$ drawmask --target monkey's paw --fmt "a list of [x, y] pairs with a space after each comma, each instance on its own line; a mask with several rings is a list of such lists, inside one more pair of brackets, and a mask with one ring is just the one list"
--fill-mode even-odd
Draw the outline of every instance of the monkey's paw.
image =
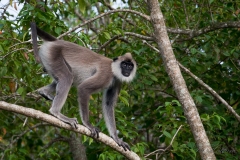
[[77, 128], [78, 122], [77, 118], [71, 118], [67, 117], [64, 115], [60, 113], [56, 112], [51, 108], [49, 111], [51, 114], [60, 120], [64, 122], [69, 124], [70, 125], [74, 128], [77, 129], [78, 127]]
[[92, 125], [91, 129], [89, 126], [88, 128], [91, 132], [91, 136], [94, 137], [99, 138], [99, 135], [100, 129], [96, 128], [98, 127], [93, 127]]
[[39, 88], [38, 92], [41, 96], [47, 100], [53, 101], [54, 97], [53, 95], [45, 93], [44, 90], [40, 90]]
[[68, 122], [65, 122], [69, 124], [74, 128], [77, 129], [78, 127], [77, 128], [78, 122], [77, 118], [68, 118], [68, 121], [67, 119]]
[[114, 141], [120, 146], [122, 146], [125, 151], [129, 150], [130, 152], [130, 147], [127, 143], [123, 141], [119, 138], [113, 138]]

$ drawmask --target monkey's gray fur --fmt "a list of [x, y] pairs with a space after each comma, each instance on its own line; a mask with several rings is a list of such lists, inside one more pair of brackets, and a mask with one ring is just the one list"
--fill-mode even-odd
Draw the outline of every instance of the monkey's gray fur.
[[[33, 42], [34, 54], [37, 62], [41, 63], [47, 72], [55, 80], [50, 84], [39, 89], [38, 88], [39, 93], [45, 98], [53, 101], [50, 109], [50, 113], [62, 121], [69, 124], [73, 127], [77, 128], [78, 122], [76, 118], [70, 118], [60, 113], [63, 106], [67, 98], [68, 93], [73, 83], [78, 88], [78, 99], [80, 110], [81, 119], [83, 123], [91, 132], [92, 136], [99, 138], [99, 129], [91, 125], [89, 121], [89, 106], [88, 106], [90, 95], [98, 91], [104, 90], [102, 106], [103, 108], [104, 117], [110, 136], [115, 140], [117, 144], [121, 146], [126, 150], [131, 150], [128, 144], [120, 139], [117, 134], [114, 111], [114, 107], [118, 98], [118, 95], [120, 91], [122, 82], [131, 82], [135, 76], [137, 67], [135, 62], [130, 53], [128, 53], [113, 60], [73, 43], [57, 39], [37, 27], [35, 23], [31, 23], [32, 36]], [[38, 53], [37, 51], [37, 35], [43, 39], [44, 41]], [[56, 94], [54, 98], [54, 93]]]

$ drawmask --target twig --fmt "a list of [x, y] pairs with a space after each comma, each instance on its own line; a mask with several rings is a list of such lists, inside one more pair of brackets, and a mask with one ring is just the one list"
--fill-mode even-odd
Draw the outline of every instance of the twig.
[[22, 42], [20, 42], [9, 47], [9, 49], [10, 49], [18, 45], [22, 44], [31, 43], [32, 42], [31, 38], [30, 40]]
[[[133, 22], [127, 19], [121, 14], [119, 14], [119, 18], [120, 16], [121, 18], [126, 20], [130, 25], [136, 26]], [[104, 4], [105, 5], [111, 10], [115, 10], [111, 5], [104, 0], [103, 0]]]
[[32, 51], [33, 50], [29, 50], [26, 48], [19, 48], [21, 49], [12, 50], [14, 51], [10, 52], [5, 55], [0, 57], [0, 58], [4, 59], [5, 58], [9, 55], [15, 52], [23, 50], [28, 50], [28, 52]]
[[3, 11], [1, 15], [0, 19], [3, 19], [3, 15], [6, 13], [8, 6], [9, 8], [10, 3], [6, 4], [5, 6], [2, 7], [4, 8], [0, 8], [4, 10]]
[[107, 15], [110, 14], [118, 12], [129, 12], [133, 14], [136, 14], [140, 16], [148, 21], [150, 21], [150, 17], [149, 16], [144, 14], [140, 12], [134, 11], [136, 10], [124, 9], [115, 9], [117, 10], [112, 10], [101, 14], [91, 19], [84, 22], [85, 23], [80, 24], [73, 28], [61, 35], [57, 37], [59, 39], [68, 34], [83, 26], [96, 20], [97, 19]]
[[[145, 36], [131, 32], [125, 32], [124, 35], [132, 36], [145, 40], [153, 41], [154, 39], [151, 37]], [[98, 53], [100, 51], [113, 41], [122, 37], [122, 35], [117, 35], [113, 37], [102, 45], [98, 50]]]
[[60, 137], [58, 137], [52, 140], [47, 144], [44, 146], [43, 147], [42, 151], [40, 152], [43, 152], [44, 151], [56, 142], [63, 141], [64, 142], [68, 142], [69, 140], [70, 139], [62, 136]]
[[185, 1], [186, 0], [182, 0], [184, 11], [186, 18], [187, 27], [189, 28], [189, 19], [186, 8]]
[[159, 149], [152, 152], [146, 155], [145, 158], [156, 153], [160, 151], [165, 152], [171, 147], [175, 138], [179, 131], [182, 127], [184, 125], [180, 125], [180, 126], [174, 135], [169, 145], [167, 145], [169, 146], [164, 149]]
[[197, 30], [183, 29], [167, 28], [167, 30], [169, 33], [178, 34], [184, 34], [189, 36], [189, 37], [185, 39], [180, 39], [176, 41], [183, 41], [188, 40], [201, 35], [206, 33], [221, 29], [228, 28], [240, 28], [240, 21], [228, 21], [230, 22], [225, 22], [213, 23], [210, 25], [201, 29]]
[[117, 35], [111, 38], [111, 39], [106, 42], [101, 46], [99, 47], [100, 48], [96, 51], [99, 52], [109, 44], [120, 37], [121, 37], [121, 35]]
[[[75, 9], [75, 13], [81, 21], [86, 22], [86, 21], [82, 15]], [[92, 27], [91, 23], [89, 26], [89, 28], [96, 34], [98, 34], [98, 30], [96, 28]]]

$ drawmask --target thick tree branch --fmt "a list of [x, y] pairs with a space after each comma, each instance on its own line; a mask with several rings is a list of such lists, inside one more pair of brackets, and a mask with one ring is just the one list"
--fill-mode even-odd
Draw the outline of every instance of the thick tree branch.
[[201, 157], [203, 159], [212, 159], [212, 160], [216, 159], [212, 148], [199, 115], [195, 104], [188, 90], [185, 82], [182, 75], [178, 64], [175, 56], [173, 52], [171, 44], [168, 36], [167, 31], [162, 12], [161, 12], [158, 0], [147, 0], [150, 12], [151, 21], [153, 26], [154, 32], [154, 37], [160, 51], [160, 54], [164, 62], [164, 66], [173, 85], [174, 90], [182, 106], [184, 111], [184, 115], [185, 115], [187, 119], [193, 135]]
[[[75, 129], [73, 128], [69, 125], [52, 116], [37, 110], [30, 108], [23, 107], [18, 105], [12, 104], [2, 101], [0, 101], [0, 109], [1, 109], [13, 112], [24, 115], [28, 117], [34, 118], [51, 124], [57, 127], [65, 129], [86, 135], [90, 137], [91, 137], [91, 133], [90, 130], [85, 127], [81, 125], [77, 125], [78, 129]], [[135, 153], [131, 151], [124, 151], [124, 149], [123, 148], [118, 146], [117, 144], [113, 139], [106, 135], [102, 133], [100, 133], [99, 136], [99, 138], [93, 138], [96, 140], [104, 143], [117, 151], [123, 155], [127, 158], [133, 160], [140, 160], [139, 156]]]

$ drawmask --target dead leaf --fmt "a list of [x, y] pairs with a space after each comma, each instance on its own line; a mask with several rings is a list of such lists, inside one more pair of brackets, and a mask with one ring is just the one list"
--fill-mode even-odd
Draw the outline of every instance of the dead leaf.
[[15, 1], [14, 3], [14, 7], [16, 11], [17, 10], [17, 6]]
[[13, 79], [9, 82], [9, 86], [11, 93], [15, 93], [16, 89], [16, 84]]

